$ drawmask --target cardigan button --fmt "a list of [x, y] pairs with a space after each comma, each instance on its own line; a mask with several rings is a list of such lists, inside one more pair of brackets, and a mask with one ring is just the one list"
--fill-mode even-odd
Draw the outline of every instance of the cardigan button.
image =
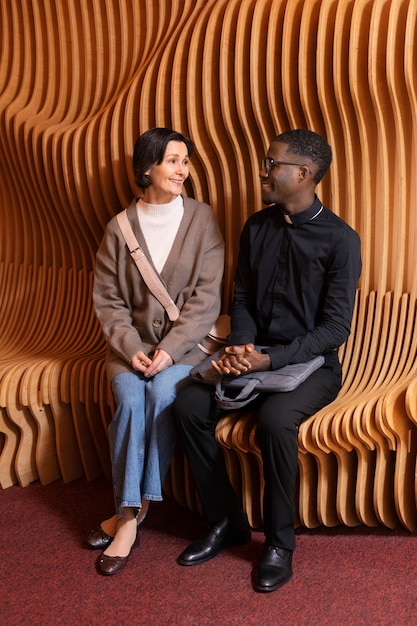
[[154, 328], [159, 328], [161, 326], [162, 322], [160, 319], [157, 319], [153, 320], [152, 324]]

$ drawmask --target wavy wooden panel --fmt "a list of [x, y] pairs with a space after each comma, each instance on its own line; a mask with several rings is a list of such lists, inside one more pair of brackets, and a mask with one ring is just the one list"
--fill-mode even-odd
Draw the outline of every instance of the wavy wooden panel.
[[[107, 221], [137, 194], [130, 162], [137, 136], [154, 125], [168, 125], [191, 136], [197, 146], [185, 192], [212, 204], [227, 243], [223, 309], [229, 309], [240, 230], [248, 215], [262, 208], [259, 186], [259, 163], [274, 136], [288, 128], [305, 126], [325, 135], [334, 149], [333, 167], [318, 188], [322, 201], [355, 228], [362, 238], [363, 266], [351, 336], [340, 352], [344, 367], [344, 387], [336, 400], [300, 428], [300, 481], [298, 498], [300, 522], [306, 525], [402, 524], [412, 530], [417, 522], [415, 500], [417, 329], [416, 210], [417, 184], [417, 9], [414, 0], [256, 0], [133, 0], [108, 0], [39, 2], [24, 0], [0, 5], [0, 486], [25, 485], [38, 478], [43, 482], [109, 473], [107, 430], [113, 408], [103, 364], [104, 343], [92, 309], [91, 292], [95, 253]], [[217, 432], [233, 479], [255, 526], [262, 523], [262, 464], [254, 435], [253, 415], [222, 421]], [[177, 450], [168, 489], [180, 502], [200, 510], [187, 464]]]

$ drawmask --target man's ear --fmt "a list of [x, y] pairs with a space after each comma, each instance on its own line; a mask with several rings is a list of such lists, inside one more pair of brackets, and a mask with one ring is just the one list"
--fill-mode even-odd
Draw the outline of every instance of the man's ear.
[[301, 184], [307, 177], [307, 175], [308, 171], [306, 167], [302, 166], [301, 165], [298, 171], [298, 179], [300, 182]]
[[299, 171], [299, 181], [302, 182], [306, 179], [309, 173], [309, 170], [307, 166], [300, 166]]

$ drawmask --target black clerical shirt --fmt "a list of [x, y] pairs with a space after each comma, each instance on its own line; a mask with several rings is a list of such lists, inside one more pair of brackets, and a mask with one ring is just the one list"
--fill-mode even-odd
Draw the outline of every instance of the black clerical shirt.
[[277, 205], [270, 206], [254, 214], [247, 220], [241, 235], [232, 312], [232, 331], [228, 341], [231, 346], [252, 343], [271, 347], [264, 350], [270, 356], [272, 370], [290, 363], [304, 362], [318, 355], [334, 352], [349, 336], [357, 283], [361, 270], [360, 240], [356, 232], [341, 219], [322, 205], [316, 196], [314, 203], [304, 212], [291, 216], [292, 224], [285, 222], [283, 210]]

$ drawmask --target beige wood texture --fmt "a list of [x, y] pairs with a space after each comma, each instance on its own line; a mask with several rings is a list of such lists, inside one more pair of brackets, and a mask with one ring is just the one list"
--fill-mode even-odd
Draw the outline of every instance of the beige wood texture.
[[[323, 202], [355, 228], [362, 238], [363, 265], [351, 335], [340, 351], [344, 372], [344, 383], [337, 400], [301, 425], [299, 437], [299, 483], [297, 487], [297, 523], [310, 527], [335, 524], [416, 528], [417, 381], [417, 255], [415, 242], [417, 223], [417, 8], [415, 0], [179, 0], [68, 1], [42, 2], [0, 2], [0, 488], [31, 483], [110, 475], [107, 428], [114, 408], [104, 368], [104, 342], [92, 308], [91, 293], [95, 254], [107, 221], [137, 194], [131, 166], [134, 141], [145, 130], [156, 125], [170, 126], [193, 137], [196, 150], [185, 192], [212, 204], [227, 244], [222, 309], [229, 310], [241, 227], [249, 215], [262, 208], [258, 178], [259, 164], [274, 136], [287, 128], [308, 127], [326, 136], [334, 149], [332, 168], [317, 190]], [[254, 526], [262, 526], [263, 467], [255, 436], [256, 415], [242, 412], [220, 420], [216, 435], [225, 455], [228, 471]], [[165, 491], [186, 507], [202, 511], [182, 449], [176, 449]]]

